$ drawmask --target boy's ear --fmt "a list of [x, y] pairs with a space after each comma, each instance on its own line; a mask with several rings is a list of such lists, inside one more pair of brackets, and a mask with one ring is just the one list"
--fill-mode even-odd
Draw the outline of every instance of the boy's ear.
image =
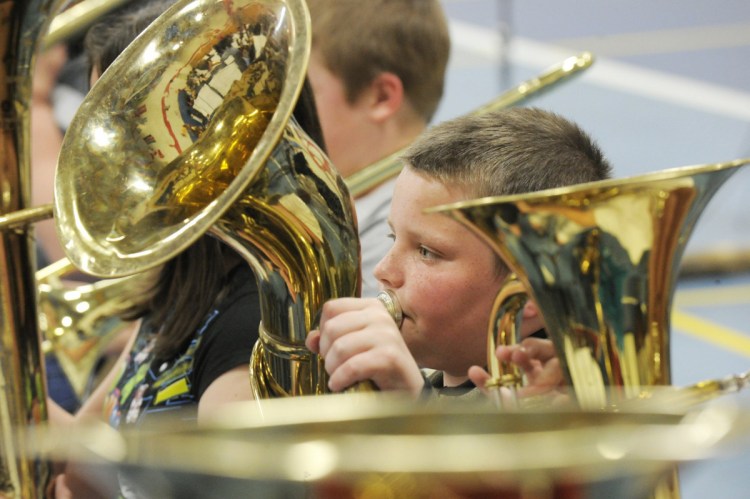
[[387, 72], [382, 72], [377, 75], [370, 85], [369, 89], [370, 109], [370, 114], [374, 121], [381, 122], [387, 120], [401, 109], [404, 101], [404, 91], [403, 84], [400, 78], [393, 73]]

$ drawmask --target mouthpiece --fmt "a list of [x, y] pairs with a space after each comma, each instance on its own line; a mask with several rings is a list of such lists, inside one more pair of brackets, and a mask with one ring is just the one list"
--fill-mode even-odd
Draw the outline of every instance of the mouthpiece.
[[403, 321], [403, 313], [396, 296], [391, 290], [383, 290], [377, 295], [377, 299], [379, 299], [391, 316], [398, 327], [400, 328]]

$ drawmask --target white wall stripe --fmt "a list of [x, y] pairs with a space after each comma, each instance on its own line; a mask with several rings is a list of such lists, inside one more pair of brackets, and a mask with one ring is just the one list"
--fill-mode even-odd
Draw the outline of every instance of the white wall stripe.
[[605, 36], [556, 39], [555, 44], [573, 48], [584, 47], [603, 56], [628, 56], [650, 54], [659, 54], [710, 49], [750, 46], [750, 24], [746, 23], [714, 26], [707, 26], [659, 30], [643, 32], [611, 34]]
[[[750, 121], [750, 93], [663, 72], [642, 68], [603, 57], [597, 57], [594, 66], [582, 74], [580, 78], [592, 84], [667, 102], [684, 107], [743, 120]], [[478, 64], [475, 59], [479, 57], [491, 64], [499, 64], [504, 47], [498, 33], [490, 29], [459, 21], [449, 21], [454, 49], [452, 63], [461, 66], [462, 53], [474, 56], [465, 58], [466, 63]], [[536, 68], [540, 71], [575, 54], [576, 50], [517, 37], [512, 39], [507, 55], [511, 63]]]

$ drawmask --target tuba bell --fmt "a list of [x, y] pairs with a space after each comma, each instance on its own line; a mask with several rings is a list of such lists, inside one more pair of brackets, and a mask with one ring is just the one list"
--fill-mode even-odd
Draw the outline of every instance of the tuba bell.
[[216, 0], [178, 1], [144, 31], [99, 79], [82, 104], [63, 141], [55, 184], [55, 221], [68, 258], [84, 272], [102, 277], [125, 276], [147, 270], [167, 261], [209, 231], [238, 252], [254, 270], [261, 297], [261, 326], [251, 362], [251, 387], [256, 398], [326, 392], [326, 374], [319, 360], [303, 344], [325, 300], [340, 296], [355, 296], [359, 291], [359, 245], [352, 205], [346, 187], [325, 155], [293, 119], [292, 112], [302, 90], [310, 48], [309, 16], [302, 0], [239, 0], [230, 3]]

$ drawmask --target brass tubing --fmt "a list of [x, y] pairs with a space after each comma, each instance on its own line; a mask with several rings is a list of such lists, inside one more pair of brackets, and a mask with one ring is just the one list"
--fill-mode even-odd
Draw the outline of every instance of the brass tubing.
[[[491, 377], [485, 384], [496, 406], [500, 408], [505, 406], [500, 391], [501, 387], [507, 387], [515, 398], [517, 388], [521, 386], [522, 376], [518, 368], [511, 363], [499, 362], [496, 356], [496, 350], [498, 346], [513, 346], [521, 341], [520, 332], [522, 317], [522, 311], [528, 297], [525, 288], [515, 274], [511, 273], [506, 278], [494, 302], [487, 333], [487, 369]], [[516, 406], [515, 399], [509, 403]]]
[[43, 49], [46, 49], [75, 36], [81, 33], [99, 18], [127, 3], [129, 0], [83, 0], [59, 13], [53, 18], [48, 31], [43, 41]]
[[37, 222], [52, 218], [53, 214], [53, 206], [51, 203], [35, 207], [18, 210], [8, 214], [0, 215], [0, 231], [24, 229], [29, 225]]

